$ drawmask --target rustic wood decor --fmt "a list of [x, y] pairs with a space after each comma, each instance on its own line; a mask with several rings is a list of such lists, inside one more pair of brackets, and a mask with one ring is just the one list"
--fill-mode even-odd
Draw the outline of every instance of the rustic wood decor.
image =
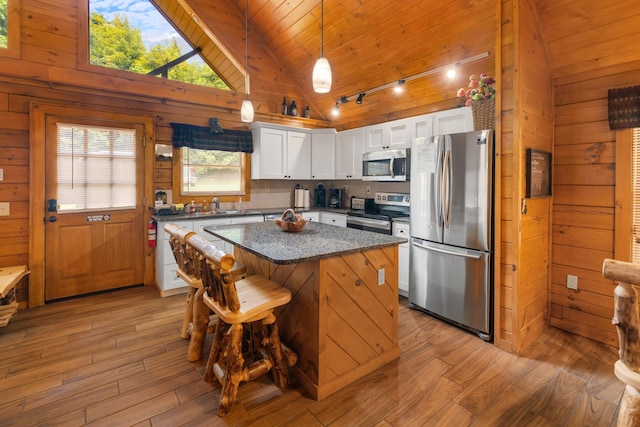
[[[292, 300], [278, 315], [278, 321], [283, 339], [294, 348], [300, 358], [294, 369], [295, 377], [315, 400], [322, 400], [350, 384], [399, 357], [398, 334], [397, 245], [300, 263], [281, 265], [272, 263], [261, 257], [236, 247], [235, 252], [237, 259], [247, 266], [249, 274], [261, 274], [277, 282], [292, 292]], [[378, 286], [376, 271], [385, 267], [387, 286]]]
[[15, 266], [0, 268], [0, 327], [6, 326], [11, 318], [17, 313], [18, 307], [18, 303], [15, 296], [15, 287], [23, 277], [29, 273], [26, 265], [19, 266]]
[[[206, 244], [205, 240], [195, 232], [174, 224], [166, 224], [164, 229], [170, 236], [169, 242], [178, 266], [177, 273], [189, 286], [183, 322], [181, 330], [181, 337], [190, 340], [187, 356], [187, 361], [196, 361], [201, 358], [203, 345], [210, 321], [211, 310], [203, 303], [202, 296], [204, 292], [201, 277], [201, 255], [189, 244], [189, 240], [200, 240], [200, 244]], [[240, 263], [236, 263], [230, 272], [237, 280], [246, 276], [246, 267]]]
[[[271, 371], [276, 385], [284, 389], [289, 383], [288, 367], [296, 364], [297, 356], [280, 341], [274, 310], [287, 304], [291, 299], [291, 292], [263, 276], [255, 275], [236, 281], [231, 271], [235, 263], [235, 257], [222, 251], [202, 239], [192, 239], [189, 244], [200, 253], [202, 269], [203, 301], [218, 317], [214, 338], [204, 376], [205, 381], [209, 382], [216, 379], [222, 386], [219, 402], [218, 415], [222, 417], [228, 413], [236, 399], [239, 383], [245, 381], [250, 381]], [[249, 340], [244, 340], [245, 325], [249, 333]], [[246, 341], [248, 350], [244, 352], [243, 345]], [[254, 329], [256, 324], [260, 324], [259, 331]]]
[[638, 303], [638, 295], [634, 285], [640, 285], [640, 265], [606, 258], [603, 263], [603, 277], [617, 281], [617, 286], [614, 291], [614, 301], [615, 311], [612, 323], [616, 326], [619, 340], [619, 360], [615, 363], [614, 372], [619, 379], [626, 384], [620, 408], [617, 426], [640, 426], [640, 345]]

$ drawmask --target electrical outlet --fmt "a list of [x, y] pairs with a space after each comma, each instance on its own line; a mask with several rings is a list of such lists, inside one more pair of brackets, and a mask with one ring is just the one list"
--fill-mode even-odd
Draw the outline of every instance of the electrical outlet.
[[372, 187], [369, 185], [367, 185], [366, 188], [366, 194], [369, 195], [370, 195], [372, 191]]
[[3, 181], [3, 174], [4, 170], [2, 169], [0, 169], [0, 181]]
[[577, 290], [578, 288], [578, 277], [573, 275], [567, 275], [567, 282], [566, 284], [569, 289]]
[[0, 202], [0, 216], [9, 216], [10, 214], [10, 202]]
[[380, 286], [384, 285], [385, 281], [385, 270], [384, 268], [377, 270], [378, 274], [378, 285]]

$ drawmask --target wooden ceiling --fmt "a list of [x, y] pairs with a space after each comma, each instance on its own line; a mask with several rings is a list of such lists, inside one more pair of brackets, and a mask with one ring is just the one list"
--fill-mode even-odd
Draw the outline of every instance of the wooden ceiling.
[[[312, 117], [331, 122], [331, 126], [343, 129], [454, 107], [461, 102], [456, 96], [457, 88], [466, 85], [468, 75], [482, 72], [495, 73], [495, 51], [498, 23], [496, 17], [503, 2], [494, 0], [405, 0], [401, 2], [382, 0], [324, 0], [324, 54], [332, 65], [333, 83], [330, 94], [315, 94], [311, 82], [312, 69], [321, 49], [321, 0], [249, 0], [249, 69], [252, 96], [258, 112], [277, 113], [283, 96], [297, 100], [301, 111], [307, 103], [311, 107]], [[625, 54], [634, 52], [640, 20], [640, 10], [633, 0], [606, 2], [599, 0], [532, 0], [539, 13], [539, 23], [554, 77], [561, 77], [590, 69], [629, 61]], [[244, 38], [245, 0], [185, 0], [242, 65], [245, 53]], [[459, 61], [486, 52], [490, 57], [459, 66], [458, 77], [451, 82], [441, 72], [408, 82], [402, 96], [386, 90], [366, 95], [361, 106], [352, 101], [340, 105], [341, 116], [334, 118], [330, 112], [338, 100], [436, 68], [453, 64]], [[586, 42], [595, 39], [600, 43]]]

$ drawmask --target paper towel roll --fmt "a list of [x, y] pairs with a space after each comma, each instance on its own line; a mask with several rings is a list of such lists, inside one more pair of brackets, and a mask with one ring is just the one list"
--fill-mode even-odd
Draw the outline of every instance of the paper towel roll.
[[310, 193], [308, 189], [306, 189], [304, 190], [304, 194], [303, 207], [305, 208], [309, 208], [310, 206]]
[[299, 208], [303, 207], [304, 205], [304, 190], [302, 189], [295, 189], [294, 198], [294, 207]]

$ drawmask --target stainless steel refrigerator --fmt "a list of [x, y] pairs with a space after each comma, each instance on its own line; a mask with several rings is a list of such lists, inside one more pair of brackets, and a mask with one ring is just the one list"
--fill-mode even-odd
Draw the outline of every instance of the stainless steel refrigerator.
[[411, 175], [410, 242], [409, 302], [411, 307], [420, 309], [471, 331], [488, 341], [493, 340], [492, 309], [493, 199], [494, 131], [485, 130], [416, 139], [412, 141]]

